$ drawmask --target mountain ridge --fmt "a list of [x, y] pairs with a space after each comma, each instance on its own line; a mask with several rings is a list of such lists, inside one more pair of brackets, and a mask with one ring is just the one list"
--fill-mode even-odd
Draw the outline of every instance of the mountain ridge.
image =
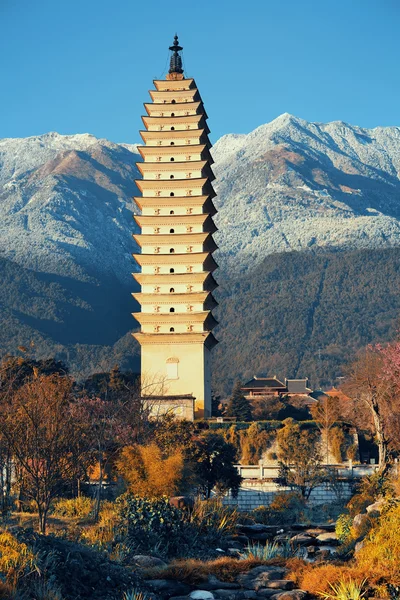
[[[247, 134], [227, 134], [213, 147], [218, 231], [215, 236], [219, 249], [215, 255], [220, 268], [216, 277], [221, 282], [218, 337], [222, 340], [215, 352], [215, 389], [226, 390], [220, 378], [230, 381], [229, 364], [235, 365], [236, 373], [244, 376], [234, 350], [242, 344], [247, 366], [257, 372], [262, 356], [266, 368], [288, 375], [304, 368], [311, 372], [316, 344], [324, 345], [324, 337], [309, 332], [323, 330], [330, 318], [327, 289], [330, 279], [322, 284], [324, 310], [319, 310], [315, 295], [305, 294], [299, 281], [303, 261], [307, 266], [307, 279], [312, 290], [323, 275], [325, 261], [336, 287], [345, 279], [352, 290], [348, 300], [354, 311], [364, 311], [362, 285], [382, 285], [382, 280], [374, 276], [374, 258], [392, 281], [389, 287], [399, 283], [397, 249], [400, 245], [400, 127], [365, 129], [338, 122], [326, 124], [310, 123], [287, 113]], [[83, 364], [85, 373], [119, 362], [123, 368], [138, 368], [138, 346], [129, 334], [138, 326], [128, 313], [136, 311], [130, 293], [137, 290], [130, 273], [137, 268], [131, 256], [136, 249], [132, 234], [138, 231], [131, 214], [138, 211], [131, 198], [138, 193], [134, 181], [139, 175], [134, 162], [141, 160], [135, 144], [117, 144], [88, 134], [64, 135], [52, 132], [37, 137], [0, 139], [0, 242], [2, 330], [1, 352], [13, 352], [33, 339], [35, 352], [42, 357], [49, 351], [72, 364], [75, 371]], [[382, 326], [375, 311], [382, 300], [379, 288], [371, 298], [365, 333], [361, 322], [357, 326], [357, 344], [352, 341], [349, 326], [333, 342], [340, 347], [316, 377], [323, 382], [336, 375], [349, 355], [364, 343], [389, 340], [395, 329], [393, 312], [387, 306]], [[292, 314], [297, 326], [281, 329], [290, 301], [289, 287], [307, 298], [301, 312]], [[270, 330], [270, 341], [256, 325], [264, 319], [264, 304], [270, 305], [269, 314], [291, 352], [286, 351]], [[353, 282], [340, 269], [340, 260], [351, 269]], [[253, 276], [266, 281], [264, 290], [253, 285]], [[275, 265], [272, 283], [269, 278], [268, 264]], [[341, 317], [337, 299], [332, 309]], [[393, 310], [399, 308], [391, 291]], [[250, 329], [242, 328], [240, 314]], [[308, 321], [309, 340], [303, 330]], [[275, 356], [279, 345], [282, 362]], [[285, 288], [284, 309], [280, 293]], [[236, 327], [239, 337], [232, 335], [231, 329]], [[358, 253], [365, 253], [364, 264]], [[299, 338], [293, 343], [293, 331]]]

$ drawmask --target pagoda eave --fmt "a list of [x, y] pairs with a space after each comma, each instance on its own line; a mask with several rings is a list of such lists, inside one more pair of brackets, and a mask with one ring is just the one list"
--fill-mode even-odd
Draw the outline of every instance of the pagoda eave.
[[141, 345], [152, 344], [174, 344], [204, 344], [208, 349], [212, 349], [218, 342], [211, 332], [187, 333], [166, 333], [162, 334], [158, 333], [156, 334], [137, 332], [132, 334]]
[[181, 273], [154, 274], [132, 273], [133, 278], [141, 285], [146, 284], [155, 286], [156, 285], [177, 285], [182, 284], [186, 285], [193, 284], [202, 284], [205, 291], [212, 292], [218, 287], [218, 285], [211, 273], [206, 271], [201, 272]]

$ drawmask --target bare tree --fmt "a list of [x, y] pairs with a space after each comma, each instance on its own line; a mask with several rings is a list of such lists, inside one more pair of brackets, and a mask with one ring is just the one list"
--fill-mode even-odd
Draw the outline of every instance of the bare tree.
[[352, 398], [353, 420], [357, 421], [368, 419], [375, 434], [379, 453], [379, 467], [383, 472], [387, 469], [389, 460], [388, 455], [389, 438], [388, 433], [388, 422], [390, 415], [393, 393], [393, 384], [384, 371], [384, 357], [378, 348], [369, 347], [360, 353], [358, 357], [349, 368], [347, 379], [343, 387], [344, 391]]
[[71, 481], [75, 478], [86, 453], [86, 449], [76, 443], [81, 439], [85, 424], [72, 418], [71, 410], [72, 392], [72, 381], [68, 378], [56, 374], [48, 376], [39, 375], [15, 391], [10, 405], [3, 409], [0, 422], [0, 431], [8, 443], [16, 468], [16, 473], [27, 497], [36, 503], [39, 516], [39, 531], [45, 534], [49, 507], [52, 499], [59, 494], [67, 481]]
[[331, 430], [340, 417], [340, 409], [337, 398], [326, 396], [324, 398], [317, 402], [317, 404], [311, 407], [311, 413], [320, 431], [325, 450], [326, 465], [329, 465], [329, 454], [330, 434]]

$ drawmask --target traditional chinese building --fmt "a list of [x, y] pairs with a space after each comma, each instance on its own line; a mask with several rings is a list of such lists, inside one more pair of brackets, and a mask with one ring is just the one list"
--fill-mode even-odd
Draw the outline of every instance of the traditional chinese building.
[[151, 102], [144, 104], [147, 115], [142, 117], [145, 130], [140, 132], [144, 145], [137, 147], [144, 161], [136, 164], [143, 178], [136, 181], [141, 195], [134, 200], [142, 213], [134, 217], [142, 232], [134, 237], [142, 252], [133, 256], [140, 266], [141, 272], [133, 275], [141, 287], [141, 292], [133, 295], [141, 306], [141, 312], [133, 314], [141, 326], [141, 332], [133, 334], [141, 346], [142, 395], [151, 397], [185, 417], [190, 417], [190, 400], [196, 417], [211, 416], [211, 377], [210, 352], [217, 342], [211, 331], [217, 323], [211, 312], [217, 304], [212, 294], [217, 284], [212, 274], [217, 267], [212, 255], [217, 248], [213, 238], [216, 227], [212, 218], [215, 214], [212, 164], [207, 117], [200, 94], [193, 78], [186, 78], [182, 67], [181, 48], [176, 35], [171, 49], [170, 68], [165, 80], [154, 80], [155, 90], [150, 91]]

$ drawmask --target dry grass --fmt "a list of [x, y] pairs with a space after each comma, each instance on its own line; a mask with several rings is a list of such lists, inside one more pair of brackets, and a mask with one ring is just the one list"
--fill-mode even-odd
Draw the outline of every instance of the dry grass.
[[240, 573], [248, 572], [252, 568], [262, 565], [284, 565], [285, 561], [282, 559], [272, 559], [267, 561], [255, 558], [242, 560], [229, 557], [223, 557], [210, 561], [204, 562], [193, 559], [172, 561], [166, 568], [154, 568], [144, 571], [144, 579], [155, 579], [160, 578], [164, 579], [177, 580], [193, 585], [199, 584], [207, 580], [208, 575], [213, 575], [222, 581], [229, 582], [233, 582]]
[[307, 563], [298, 559], [290, 559], [287, 563], [288, 568], [292, 570], [287, 577], [293, 580], [297, 587], [306, 591], [313, 595], [326, 594], [332, 593], [332, 585], [336, 585], [343, 581], [352, 581], [359, 585], [365, 580], [371, 589], [375, 589], [383, 583], [384, 579], [384, 573], [376, 569], [372, 563], [368, 568], [362, 568], [356, 564], [351, 564], [329, 563], [319, 565]]

